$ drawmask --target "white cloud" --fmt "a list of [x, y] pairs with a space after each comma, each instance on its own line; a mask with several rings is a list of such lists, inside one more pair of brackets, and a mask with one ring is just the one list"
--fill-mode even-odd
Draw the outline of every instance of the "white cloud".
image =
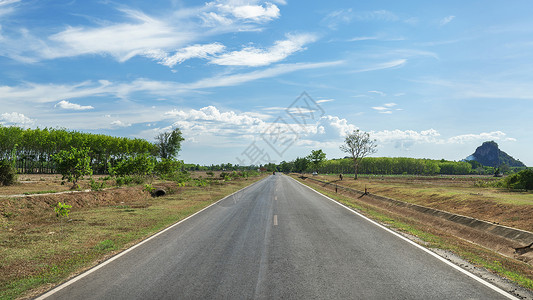
[[0, 116], [0, 120], [1, 120], [0, 124], [4, 124], [5, 123], [14, 125], [27, 126], [34, 125], [35, 121], [25, 116], [24, 114], [16, 112], [11, 112], [13, 113], [2, 113]]
[[402, 130], [397, 129], [395, 130], [385, 130], [377, 132], [373, 131], [370, 132], [371, 137], [376, 139], [379, 143], [383, 143], [385, 144], [390, 143], [394, 144], [395, 148], [407, 150], [416, 143], [437, 143], [437, 137], [441, 136], [436, 130], [432, 129], [422, 131], [406, 130], [402, 131]]
[[332, 102], [336, 100], [332, 99], [320, 99], [322, 100], [317, 100], [316, 103], [320, 103], [318, 104], [323, 103]]
[[59, 102], [54, 106], [67, 110], [90, 110], [95, 108], [92, 106], [82, 106], [78, 104], [67, 102], [69, 101], [63, 100]]
[[129, 127], [133, 124], [129, 123], [125, 123], [119, 120], [114, 120], [116, 121], [112, 121], [110, 124], [117, 127]]
[[[385, 103], [387, 104], [383, 104], [383, 106], [376, 106], [371, 108], [375, 110], [376, 110], [380, 113], [385, 114], [392, 114], [392, 113], [391, 109], [398, 104], [394, 103]], [[398, 111], [403, 109], [394, 109]]]
[[[125, 62], [135, 56], [148, 54], [160, 58], [164, 64], [175, 64], [192, 57], [202, 56], [202, 51], [208, 54], [220, 51], [216, 49], [198, 49], [198, 45], [193, 45], [214, 35], [240, 31], [261, 30], [257, 26], [280, 16], [279, 8], [273, 3], [258, 4], [256, 0], [243, 3], [236, 1], [214, 1], [198, 7], [185, 7], [173, 12], [168, 12], [163, 15], [151, 16], [139, 10], [124, 8], [118, 9], [127, 20], [121, 22], [102, 20], [95, 25], [75, 26], [69, 26], [58, 32], [44, 37], [34, 34], [25, 28], [0, 39], [0, 54], [21, 61], [29, 63], [43, 60], [84, 55], [109, 55], [121, 62]], [[204, 30], [202, 24], [213, 27], [209, 30]], [[173, 56], [167, 53], [180, 49]], [[7, 5], [0, 5], [0, 12], [7, 10], [2, 8]], [[13, 3], [16, 1], [3, 1], [2, 3]], [[222, 45], [210, 45], [217, 48]]]
[[387, 95], [383, 92], [375, 90], [370, 90], [372, 91], [368, 91], [368, 93], [372, 93], [377, 94], [381, 96], [385, 96]]
[[263, 49], [252, 47], [246, 47], [241, 50], [222, 54], [215, 58], [211, 59], [211, 63], [220, 65], [237, 66], [265, 66], [282, 60], [294, 53], [305, 49], [303, 45], [316, 41], [316, 36], [311, 34], [296, 34], [298, 35], [288, 34], [285, 40], [276, 41], [274, 45], [267, 49]]
[[135, 56], [143, 53], [148, 49], [166, 49], [179, 47], [194, 40], [197, 33], [190, 28], [177, 29], [172, 23], [153, 18], [139, 11], [122, 9], [122, 12], [133, 21], [129, 23], [121, 23], [93, 28], [87, 27], [69, 27], [63, 31], [49, 36], [48, 39], [52, 44], [48, 47], [43, 47], [39, 54], [43, 59], [52, 59], [60, 57], [66, 57], [90, 54], [108, 54], [114, 57], [121, 62], [126, 61]]
[[504, 132], [500, 131], [493, 131], [493, 132], [474, 134], [467, 134], [455, 136], [448, 139], [449, 144], [450, 143], [462, 143], [479, 140], [480, 141], [494, 140], [511, 141], [516, 141], [516, 139], [507, 137], [507, 136]]
[[280, 15], [280, 11], [278, 7], [274, 4], [270, 3], [266, 3], [263, 5], [244, 4], [240, 5], [234, 5], [231, 3], [226, 4], [218, 4], [214, 5], [223, 13], [226, 14], [230, 14], [234, 17], [238, 19], [242, 19], [257, 22], [265, 22], [274, 19], [278, 18]]
[[472, 134], [467, 134], [459, 135], [447, 138], [443, 138], [437, 130], [431, 129], [421, 131], [409, 130], [397, 130], [370, 131], [371, 137], [376, 139], [380, 144], [393, 144], [397, 148], [408, 150], [415, 144], [438, 144], [442, 145], [447, 144], [461, 144], [474, 141], [501, 140], [502, 141], [516, 141], [516, 139], [508, 137], [503, 131], [495, 131], [486, 133]]
[[222, 52], [225, 48], [225, 46], [219, 43], [210, 43], [212, 44], [200, 45], [194, 45], [183, 48], [170, 55], [166, 52], [160, 49], [154, 50], [147, 50], [144, 55], [155, 60], [160, 64], [170, 67], [172, 67], [185, 61], [189, 59], [196, 58], [201, 58], [205, 59], [209, 57], [214, 54]]
[[449, 16], [448, 16], [444, 18], [440, 21], [440, 25], [443, 26], [451, 22], [455, 17], [456, 16], [451, 15]]
[[357, 129], [358, 129], [354, 124], [349, 124], [347, 120], [343, 118], [340, 118], [336, 116], [326, 115], [321, 118], [316, 126], [317, 126], [317, 133], [324, 136], [327, 139], [337, 139], [340, 137], [345, 137], [349, 133]]

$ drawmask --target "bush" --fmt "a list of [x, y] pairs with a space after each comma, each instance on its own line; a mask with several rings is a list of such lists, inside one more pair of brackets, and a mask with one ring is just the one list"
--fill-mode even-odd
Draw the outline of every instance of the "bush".
[[116, 180], [116, 185], [119, 186], [137, 184], [143, 184], [145, 181], [145, 177], [141, 176], [123, 176], [121, 177], [117, 177]]
[[504, 179], [506, 187], [510, 189], [514, 189], [533, 190], [533, 170], [524, 170], [512, 175], [511, 175]]
[[12, 163], [6, 160], [2, 160], [1, 162], [0, 160], [0, 185], [6, 186], [11, 185], [13, 185], [16, 181], [16, 173], [15, 169], [12, 164]]
[[91, 190], [96, 191], [100, 191], [104, 189], [106, 185], [105, 186], [105, 181], [99, 183], [95, 180], [92, 177], [90, 180], [90, 186]]
[[179, 161], [171, 159], [162, 159], [161, 161], [156, 163], [155, 165], [154, 172], [158, 175], [163, 175], [171, 176], [174, 174], [178, 173], [183, 166], [183, 161]]
[[134, 157], [130, 157], [126, 159], [119, 162], [116, 167], [112, 169], [110, 173], [114, 174], [117, 176], [121, 176], [134, 175], [143, 176], [151, 174], [154, 169], [155, 163], [155, 159], [152, 157], [145, 154], [143, 155], [139, 155]]
[[63, 217], [68, 218], [68, 216], [70, 212], [70, 208], [72, 208], [72, 206], [64, 203], [58, 202], [56, 206], [54, 208], [55, 214], [56, 212], [56, 217]]

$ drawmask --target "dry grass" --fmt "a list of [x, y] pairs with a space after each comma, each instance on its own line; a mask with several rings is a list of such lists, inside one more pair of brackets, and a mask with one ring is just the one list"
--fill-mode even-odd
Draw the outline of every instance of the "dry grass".
[[[474, 184], [479, 180], [495, 180], [491, 177], [467, 176], [418, 177], [410, 176], [369, 176], [361, 177], [357, 180], [345, 177], [343, 181], [337, 181], [340, 185], [351, 187], [363, 191], [367, 188], [370, 193], [384, 196], [407, 202], [421, 205], [504, 225], [529, 231], [533, 231], [533, 192], [514, 192], [503, 189], [478, 187]], [[320, 175], [313, 178], [328, 181], [335, 181], [339, 180], [337, 176]]]
[[[98, 192], [29, 197], [13, 199], [0, 199], [0, 299], [10, 299], [26, 295], [31, 297], [60, 282], [72, 275], [90, 267], [107, 256], [126, 248], [154, 233], [188, 216], [221, 198], [260, 179], [256, 177], [215, 184], [207, 187], [177, 187], [172, 183], [157, 182], [153, 186], [174, 186], [175, 193], [164, 197], [152, 198], [141, 186], [124, 188]], [[56, 217], [52, 207], [58, 200], [74, 206], [68, 218], [60, 219]]]

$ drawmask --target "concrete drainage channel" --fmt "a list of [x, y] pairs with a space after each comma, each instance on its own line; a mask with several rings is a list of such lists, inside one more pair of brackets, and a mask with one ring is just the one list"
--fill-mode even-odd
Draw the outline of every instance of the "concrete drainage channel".
[[[365, 192], [309, 177], [306, 177], [301, 179], [311, 180], [324, 186], [328, 186], [336, 191], [344, 191], [356, 195], [361, 200], [371, 204], [377, 204], [381, 207], [394, 207], [395, 212], [410, 210], [427, 216], [432, 219], [439, 219], [440, 221], [429, 223], [435, 223], [448, 229], [454, 229], [451, 227], [456, 227], [453, 231], [460, 237], [474, 242], [483, 246], [494, 250], [508, 256], [512, 256], [520, 260], [528, 262], [533, 261], [533, 233], [515, 228], [508, 227], [469, 217], [451, 213], [415, 204], [405, 202], [386, 197], [375, 195]], [[459, 226], [447, 226], [442, 221], [452, 223]]]

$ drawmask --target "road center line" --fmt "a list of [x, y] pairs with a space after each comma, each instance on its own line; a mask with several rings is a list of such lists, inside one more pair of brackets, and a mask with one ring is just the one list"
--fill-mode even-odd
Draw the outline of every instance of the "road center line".
[[279, 225], [278, 224], [278, 220], [277, 215], [274, 215], [273, 224], [275, 226]]
[[279, 197], [275, 196], [274, 200], [278, 200], [278, 198]]

